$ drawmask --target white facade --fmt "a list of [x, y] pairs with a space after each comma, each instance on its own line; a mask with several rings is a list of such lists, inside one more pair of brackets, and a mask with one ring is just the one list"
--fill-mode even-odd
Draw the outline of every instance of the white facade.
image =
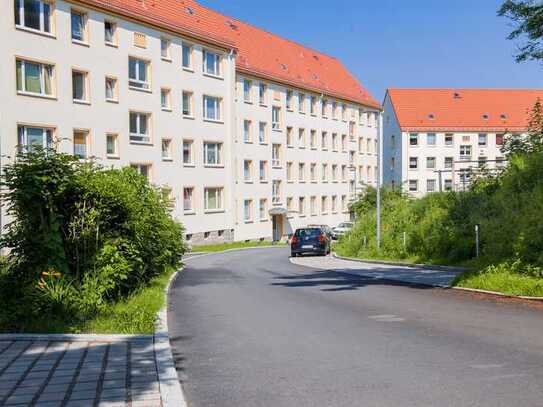
[[[27, 144], [50, 137], [59, 151], [78, 154], [106, 166], [137, 166], [155, 184], [164, 188], [172, 200], [172, 214], [184, 224], [189, 239], [213, 241], [273, 238], [273, 223], [280, 235], [288, 234], [297, 226], [312, 223], [336, 224], [348, 218], [347, 203], [354, 191], [366, 183], [376, 185], [378, 112], [352, 103], [236, 73], [235, 53], [231, 50], [169, 32], [60, 0], [43, 3], [39, 22], [25, 15], [24, 7], [17, 11], [9, 0], [9, 11], [0, 15], [1, 44], [0, 85], [4, 97], [0, 118], [2, 165], [13, 159], [18, 149]], [[244, 79], [252, 80], [252, 104], [245, 100]], [[268, 215], [272, 208], [288, 209], [287, 216], [276, 217]], [[310, 114], [310, 96], [317, 100], [317, 114]], [[305, 112], [298, 109], [299, 93], [305, 94]], [[245, 120], [251, 123], [251, 140], [245, 140]], [[306, 146], [301, 145], [297, 138], [301, 128], [305, 131]], [[273, 181], [281, 181], [279, 194], [274, 200]], [[260, 82], [266, 87], [264, 104], [259, 99]], [[329, 113], [322, 115], [320, 102], [327, 99]], [[287, 179], [287, 165], [293, 163], [293, 180]], [[260, 161], [266, 162], [264, 179], [260, 179]], [[264, 140], [258, 139], [261, 123], [266, 126]], [[311, 147], [311, 131], [317, 132], [317, 144]], [[287, 93], [292, 95], [292, 110], [287, 109]], [[287, 145], [287, 134], [293, 132], [293, 146]], [[300, 163], [304, 164], [305, 180], [299, 177]], [[73, 28], [72, 13], [82, 24]], [[274, 145], [279, 145], [279, 157], [273, 158]], [[311, 179], [311, 164], [316, 168], [316, 180]], [[300, 198], [304, 198], [305, 211], [300, 212]], [[316, 201], [316, 210], [311, 210], [312, 196]], [[275, 123], [273, 109], [280, 109]], [[323, 131], [326, 135], [326, 146], [322, 145]], [[248, 177], [246, 161], [251, 161]], [[336, 113], [332, 113], [332, 106], [338, 106]], [[325, 165], [326, 179], [321, 175]], [[183, 59], [190, 54], [190, 63]], [[322, 208], [322, 198], [328, 202]]]
[[459, 191], [467, 189], [470, 183], [469, 171], [476, 172], [483, 167], [491, 171], [505, 165], [504, 154], [500, 151], [505, 133], [488, 132], [484, 130], [467, 132], [449, 131], [437, 132], [431, 129], [425, 130], [407, 131], [401, 128], [393, 105], [388, 94], [384, 101], [383, 146], [383, 184], [398, 188], [414, 197], [421, 197], [429, 193], [450, 190], [455, 190]]

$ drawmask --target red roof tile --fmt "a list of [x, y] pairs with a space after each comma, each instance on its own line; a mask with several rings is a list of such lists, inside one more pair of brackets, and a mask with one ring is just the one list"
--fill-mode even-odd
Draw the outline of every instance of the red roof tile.
[[539, 97], [543, 100], [543, 89], [409, 89], [388, 89], [387, 94], [390, 98], [400, 126], [403, 131], [520, 131], [527, 129], [529, 113]]
[[337, 59], [298, 44], [202, 6], [193, 0], [79, 0], [86, 3], [172, 30], [186, 33], [200, 39], [237, 49], [237, 70], [242, 72], [347, 100], [374, 107], [381, 106]]

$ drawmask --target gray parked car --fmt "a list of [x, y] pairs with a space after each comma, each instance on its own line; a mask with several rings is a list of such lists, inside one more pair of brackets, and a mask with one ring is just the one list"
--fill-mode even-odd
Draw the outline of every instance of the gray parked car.
[[355, 225], [351, 222], [342, 222], [336, 227], [332, 229], [332, 236], [334, 239], [338, 239], [339, 237], [344, 235], [350, 231], [353, 227]]

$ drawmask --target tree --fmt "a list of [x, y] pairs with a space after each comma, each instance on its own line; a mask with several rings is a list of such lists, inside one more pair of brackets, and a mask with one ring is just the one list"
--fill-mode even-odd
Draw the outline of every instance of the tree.
[[526, 136], [514, 135], [509, 135], [505, 138], [502, 150], [508, 157], [517, 154], [529, 154], [541, 152], [543, 151], [543, 105], [540, 99], [537, 100], [530, 113], [530, 116], [528, 124], [528, 131]]
[[529, 60], [543, 60], [543, 2], [540, 0], [506, 0], [502, 5], [498, 11], [498, 15], [508, 17], [515, 23], [515, 29], [509, 34], [508, 39], [513, 40], [525, 35], [527, 36], [527, 42], [519, 46], [519, 51], [516, 57], [516, 62], [521, 62]]

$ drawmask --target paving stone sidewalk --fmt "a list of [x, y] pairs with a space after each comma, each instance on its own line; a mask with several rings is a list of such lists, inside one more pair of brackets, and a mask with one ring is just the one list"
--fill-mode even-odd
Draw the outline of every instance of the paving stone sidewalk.
[[77, 406], [92, 407], [115, 407], [119, 406], [144, 407], [161, 407], [162, 404], [153, 337], [143, 337], [109, 340], [105, 339], [73, 340], [23, 339], [0, 339], [0, 406], [73, 407]]

